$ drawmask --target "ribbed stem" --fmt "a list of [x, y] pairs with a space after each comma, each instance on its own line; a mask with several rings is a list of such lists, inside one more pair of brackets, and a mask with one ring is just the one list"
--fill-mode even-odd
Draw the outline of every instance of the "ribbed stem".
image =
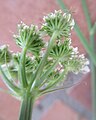
[[23, 87], [26, 88], [28, 84], [27, 82], [25, 68], [25, 61], [27, 48], [24, 48], [21, 55], [20, 62], [19, 68], [20, 66], [19, 70], [20, 68], [20, 81]]
[[21, 103], [21, 107], [20, 111], [19, 120], [32, 120], [32, 112], [34, 101], [35, 100], [31, 97], [27, 95], [26, 95], [23, 99]]
[[[34, 83], [32, 82], [30, 83], [30, 86], [31, 86], [31, 91], [32, 91], [32, 89], [34, 86], [32, 86], [33, 83], [35, 85], [38, 79], [40, 78], [40, 76], [44, 67], [48, 56], [48, 57], [49, 53], [54, 43], [55, 40], [56, 40], [58, 34], [58, 31], [55, 31], [52, 36], [49, 43], [49, 42], [47, 50], [46, 50], [46, 52], [44, 56], [42, 59], [38, 67], [37, 70], [34, 76], [34, 79], [35, 80]], [[34, 83], [35, 83], [35, 84]]]

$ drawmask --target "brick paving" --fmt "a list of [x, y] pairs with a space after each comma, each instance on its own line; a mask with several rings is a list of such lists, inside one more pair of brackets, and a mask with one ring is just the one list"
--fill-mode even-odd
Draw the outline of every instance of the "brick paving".
[[[28, 24], [32, 23], [32, 22], [39, 25], [40, 26], [42, 20], [42, 16], [54, 10], [55, 9], [59, 9], [58, 4], [57, 6], [55, 0], [35, 0], [35, 3], [34, 0], [14, 0], [16, 1], [10, 0], [1, 0], [0, 3], [0, 45], [5, 43], [10, 45], [10, 49], [14, 51], [20, 50], [15, 44], [15, 43], [12, 39], [12, 35], [16, 30], [16, 24], [20, 22], [21, 20]], [[34, 120], [39, 120], [39, 115], [41, 119], [42, 120], [73, 120], [77, 119], [77, 115], [78, 115], [77, 111], [80, 113], [82, 113], [82, 111], [87, 111], [86, 116], [88, 116], [89, 119], [91, 115], [89, 114], [87, 114], [88, 113], [87, 108], [90, 112], [91, 110], [91, 95], [90, 78], [90, 74], [89, 74], [84, 77], [83, 78], [82, 83], [77, 86], [71, 89], [70, 90], [68, 93], [71, 97], [83, 106], [85, 108], [81, 107], [80, 110], [76, 108], [73, 104], [74, 110], [72, 107], [71, 102], [71, 98], [69, 102], [69, 103], [62, 101], [61, 97], [63, 97], [63, 95], [60, 96], [60, 93], [58, 93], [58, 98], [59, 100], [57, 102], [57, 97], [55, 102], [55, 95], [53, 98], [51, 97], [47, 104], [45, 101], [45, 108], [43, 112], [42, 112], [42, 108], [43, 109], [41, 104], [44, 99], [49, 99], [45, 97], [41, 100], [40, 105], [38, 105], [34, 107], [34, 111], [38, 111], [36, 112], [34, 112], [33, 116]], [[19, 109], [20, 106], [19, 101], [16, 100], [10, 96], [0, 92], [0, 120], [16, 120], [18, 119]], [[86, 24], [81, 6], [80, 1], [72, 0], [64, 0], [64, 1], [69, 8], [73, 11], [75, 11], [75, 13], [73, 15], [78, 23], [79, 23], [80, 27], [83, 31], [86, 37], [88, 38], [88, 33]], [[93, 22], [96, 20], [96, 0], [87, 0], [89, 7], [91, 15], [91, 18]], [[79, 40], [74, 31], [72, 33], [73, 44], [74, 46], [78, 46], [81, 53], [85, 53], [85, 51]], [[1, 79], [0, 80], [0, 86], [1, 86], [5, 87]], [[53, 103], [51, 105], [51, 103], [53, 99]], [[83, 120], [85, 120], [85, 118], [80, 119]], [[63, 99], [66, 101], [67, 101], [65, 98]], [[37, 119], [36, 116], [36, 115], [38, 115]]]
[[[49, 109], [46, 113], [45, 112], [41, 120], [78, 120], [78, 113], [62, 102], [60, 101], [55, 101], [53, 105], [52, 105]], [[83, 117], [79, 120], [85, 120], [85, 118]]]

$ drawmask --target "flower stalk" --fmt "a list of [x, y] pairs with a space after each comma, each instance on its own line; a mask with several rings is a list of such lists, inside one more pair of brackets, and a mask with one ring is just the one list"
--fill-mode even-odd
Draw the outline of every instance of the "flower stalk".
[[20, 111], [19, 120], [32, 120], [32, 111], [34, 102], [34, 98], [32, 98], [32, 96], [25, 94], [25, 96], [23, 98], [21, 102], [21, 106]]

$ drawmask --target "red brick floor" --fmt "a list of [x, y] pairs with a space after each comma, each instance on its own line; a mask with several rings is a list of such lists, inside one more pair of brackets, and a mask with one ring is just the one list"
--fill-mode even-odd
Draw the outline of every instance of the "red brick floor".
[[70, 93], [70, 95], [74, 98], [79, 102], [84, 105], [84, 106], [90, 110], [91, 110], [91, 85], [90, 81], [91, 83], [90, 79], [91, 81], [91, 77], [90, 73], [86, 75], [85, 75], [82, 81], [79, 85], [75, 86]]
[[[16, 24], [20, 22], [21, 20], [28, 24], [33, 23], [40, 25], [42, 21], [42, 16], [54, 10], [55, 9], [59, 9], [58, 5], [56, 5], [55, 0], [35, 0], [35, 3], [34, 0], [0, 0], [0, 45], [5, 43], [10, 45], [10, 49], [14, 51], [21, 50], [17, 47], [16, 46], [14, 40], [12, 40], [12, 35], [16, 30]], [[18, 119], [19, 107], [19, 102], [10, 96], [3, 93], [0, 93], [0, 120], [16, 120]], [[73, 120], [69, 117], [71, 116], [75, 119], [74, 120], [76, 119], [77, 113], [76, 113], [67, 106], [60, 102], [56, 102], [53, 106], [49, 111], [47, 115], [47, 112], [42, 119], [45, 120], [58, 120]], [[74, 87], [74, 88], [70, 94], [73, 97], [86, 106], [90, 109], [91, 107], [91, 97], [90, 86], [90, 82], [89, 73], [87, 77], [86, 75], [84, 78], [85, 80], [78, 86]], [[86, 22], [84, 19], [84, 16], [82, 10], [81, 5], [79, 0], [64, 0], [64, 1], [72, 11], [76, 11], [75, 12], [73, 15], [78, 23], [79, 23], [80, 27], [83, 31], [86, 37], [88, 38], [88, 33], [87, 29]], [[96, 0], [87, 0], [88, 2], [89, 7], [91, 15], [91, 16], [93, 23], [96, 19]], [[73, 44], [74, 46], [78, 46], [81, 53], [85, 53], [85, 51], [79, 40], [74, 32], [74, 30], [72, 36]], [[3, 85], [0, 78], [0, 86], [4, 86]], [[61, 119], [58, 118], [58, 113], [60, 113], [61, 118]], [[65, 114], [70, 118], [65, 118]], [[73, 113], [73, 117], [72, 115]]]
[[[56, 101], [53, 105], [53, 106], [50, 107], [47, 113], [44, 113], [44, 115], [41, 120], [78, 120], [78, 113], [75, 113], [77, 112], [73, 110], [68, 106], [60, 101]], [[80, 120], [84, 120], [86, 119], [82, 117]]]

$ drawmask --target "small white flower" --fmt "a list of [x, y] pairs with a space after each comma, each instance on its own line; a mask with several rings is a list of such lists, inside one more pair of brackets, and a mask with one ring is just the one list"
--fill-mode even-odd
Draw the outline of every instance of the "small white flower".
[[53, 60], [53, 58], [52, 57], [48, 57], [48, 60]]
[[30, 27], [26, 25], [25, 24], [23, 28], [24, 30], [29, 28]]
[[24, 22], [21, 21], [20, 23], [22, 24]]
[[63, 66], [60, 61], [59, 63], [59, 64], [62, 69]]
[[73, 20], [72, 18], [70, 25], [70, 26], [74, 26], [75, 24], [74, 18]]
[[79, 53], [78, 48], [78, 47], [73, 48], [75, 47], [70, 47], [74, 49], [73, 50], [72, 54], [78, 54]]
[[84, 66], [81, 70], [85, 75], [87, 73], [90, 72], [90, 70], [88, 66]]
[[63, 73], [64, 69], [62, 69], [58, 72]]
[[48, 16], [44, 16], [43, 19], [45, 22], [47, 18], [48, 20]]
[[3, 45], [1, 46], [0, 47], [1, 51], [2, 50], [9, 47], [9, 45]]
[[55, 14], [51, 13], [50, 17], [53, 18], [57, 17], [56, 16]]
[[55, 13], [62, 13], [62, 11], [60, 10], [56, 11], [58, 10], [55, 10]]
[[89, 65], [90, 63], [88, 59], [86, 59], [85, 65]]
[[47, 23], [43, 23], [43, 26], [47, 26]]
[[84, 54], [80, 54], [82, 55], [79, 55], [79, 59], [80, 58], [84, 59], [85, 58]]
[[31, 59], [34, 60], [35, 58], [35, 56], [32, 56]]
[[40, 52], [40, 56], [43, 57], [44, 55], [44, 51], [42, 49]]
[[46, 42], [45, 45], [45, 47], [48, 47], [48, 42]]
[[16, 25], [18, 26], [19, 29], [21, 25], [20, 24]]
[[71, 14], [68, 14], [68, 23], [71, 18]]
[[66, 17], [66, 13], [65, 14], [64, 12], [63, 17]]
[[69, 46], [70, 46], [72, 42], [70, 37], [69, 39]]

